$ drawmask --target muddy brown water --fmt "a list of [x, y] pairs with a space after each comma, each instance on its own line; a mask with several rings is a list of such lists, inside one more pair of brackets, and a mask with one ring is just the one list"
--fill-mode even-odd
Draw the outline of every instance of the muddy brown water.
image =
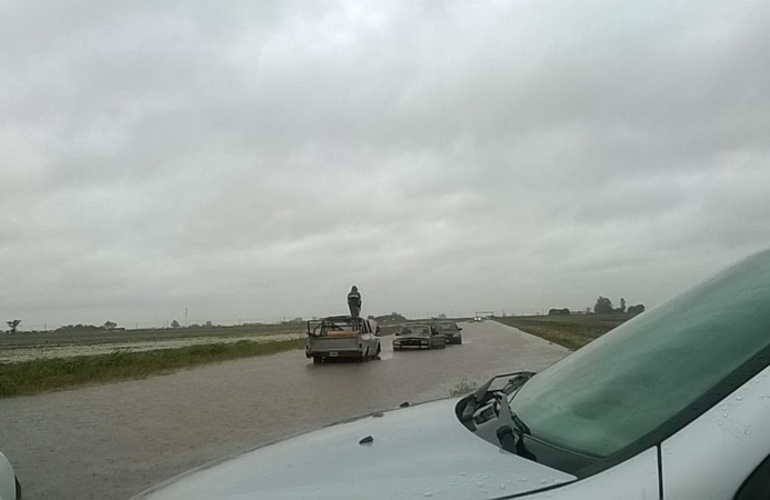
[[382, 360], [365, 363], [336, 363], [315, 366], [299, 351], [209, 365], [162, 376], [25, 397], [0, 399], [0, 448], [12, 462], [24, 488], [24, 499], [31, 500], [70, 498], [107, 500], [128, 498], [157, 483], [202, 464], [253, 449], [265, 443], [300, 432], [315, 429], [349, 417], [396, 407], [404, 401], [416, 402], [445, 397], [462, 388], [479, 383], [497, 373], [519, 370], [541, 370], [569, 353], [566, 349], [495, 322], [463, 323], [464, 344], [442, 350], [394, 353], [391, 348], [392, 337], [383, 338]]

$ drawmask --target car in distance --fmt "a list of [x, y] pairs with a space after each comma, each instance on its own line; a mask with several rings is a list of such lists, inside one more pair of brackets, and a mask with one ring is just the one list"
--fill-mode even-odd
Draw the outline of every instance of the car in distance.
[[462, 333], [461, 335], [462, 328], [457, 325], [457, 323], [449, 321], [439, 321], [434, 323], [434, 328], [444, 336], [448, 344], [462, 344]]
[[446, 338], [430, 324], [411, 324], [403, 325], [397, 333], [393, 341], [393, 349], [394, 351], [412, 348], [421, 349], [442, 349], [446, 347]]
[[348, 316], [335, 316], [317, 320], [308, 321], [305, 354], [307, 358], [312, 358], [315, 365], [331, 359], [350, 359], [362, 361], [378, 358], [381, 351], [381, 341], [377, 334], [379, 330], [375, 320]]
[[16, 500], [21, 498], [21, 487], [19, 482], [15, 475], [12, 465], [2, 452], [0, 452], [0, 500]]
[[765, 498], [770, 486], [770, 278], [770, 250], [744, 260], [670, 300], [631, 319], [538, 374], [518, 372], [496, 376], [465, 397], [436, 401], [374, 414], [295, 437], [181, 477], [144, 498], [148, 500], [248, 499], [415, 498], [470, 499], [511, 498], [533, 500], [619, 499], [738, 500]]

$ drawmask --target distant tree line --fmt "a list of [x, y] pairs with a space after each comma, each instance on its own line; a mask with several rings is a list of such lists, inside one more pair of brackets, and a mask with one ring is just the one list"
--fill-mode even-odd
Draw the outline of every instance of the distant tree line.
[[620, 298], [620, 306], [614, 309], [611, 299], [606, 297], [601, 296], [598, 297], [594, 307], [594, 313], [607, 315], [610, 314], [631, 314], [635, 315], [645, 311], [645, 306], [642, 304], [633, 305], [627, 308], [625, 298]]
[[[610, 298], [599, 296], [593, 308], [593, 313], [600, 315], [623, 314], [635, 315], [645, 311], [645, 306], [641, 304], [634, 305], [627, 307], [625, 298], [620, 298], [620, 306], [617, 308], [614, 307]], [[573, 314], [568, 308], [551, 308], [548, 312], [548, 316], [560, 316]], [[591, 309], [587, 307], [585, 314], [591, 313]], [[583, 314], [582, 310], [579, 314]]]

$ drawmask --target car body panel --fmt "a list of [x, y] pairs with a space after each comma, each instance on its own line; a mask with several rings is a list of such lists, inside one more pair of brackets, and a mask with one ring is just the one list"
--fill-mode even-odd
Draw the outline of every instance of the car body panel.
[[[662, 444], [662, 467], [666, 497], [684, 500], [709, 498], [718, 499], [731, 499], [751, 472], [770, 454], [770, 426], [768, 422], [770, 415], [770, 366], [690, 424]], [[695, 478], [707, 478], [710, 480], [695, 480]]]
[[[295, 437], [257, 450], [173, 481], [166, 486], [137, 498], [151, 500], [206, 499], [383, 499], [387, 498], [422, 499], [426, 497], [480, 499], [530, 491], [574, 480], [572, 476], [509, 453], [477, 437], [462, 426], [453, 412], [457, 399], [438, 401], [378, 414]], [[371, 444], [358, 444], [366, 436], [372, 436]]]
[[16, 500], [16, 487], [15, 476], [13, 468], [9, 461], [1, 451], [0, 454], [0, 500]]

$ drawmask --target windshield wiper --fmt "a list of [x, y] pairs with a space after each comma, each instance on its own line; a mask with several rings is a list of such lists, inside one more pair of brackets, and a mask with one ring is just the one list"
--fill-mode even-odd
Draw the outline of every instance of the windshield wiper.
[[536, 461], [536, 456], [526, 449], [523, 438], [524, 434], [531, 435], [531, 430], [521, 418], [511, 409], [510, 405], [515, 395], [509, 401], [506, 395], [521, 387], [531, 376], [512, 383], [513, 379], [506, 386], [507, 388], [510, 383], [514, 386], [509, 392], [505, 392], [505, 387], [501, 394], [497, 397], [500, 407], [498, 411], [498, 419], [502, 420], [506, 422], [497, 429], [496, 434], [501, 447], [505, 450], [531, 460]]
[[473, 393], [466, 398], [466, 402], [461, 415], [461, 421], [466, 422], [472, 418], [475, 412], [481, 404], [487, 400], [489, 389], [495, 381], [502, 378], [509, 377], [507, 382], [501, 391], [506, 395], [511, 393], [519, 388], [536, 373], [528, 371], [520, 371], [511, 373], [501, 374], [493, 377], [486, 382]]

